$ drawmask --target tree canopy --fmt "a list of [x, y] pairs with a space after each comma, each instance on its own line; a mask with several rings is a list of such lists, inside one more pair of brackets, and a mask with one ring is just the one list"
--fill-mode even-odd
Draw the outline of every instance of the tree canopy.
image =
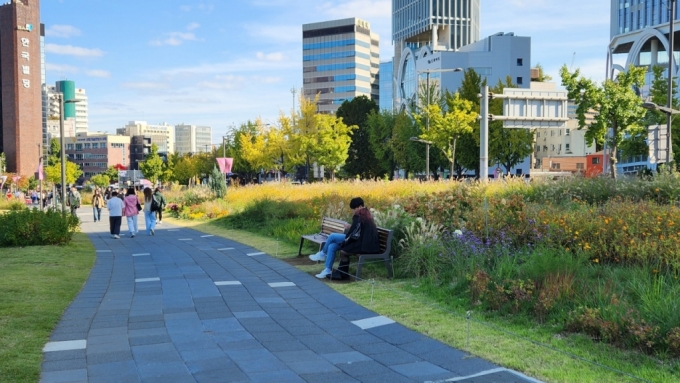
[[352, 126], [353, 125], [357, 126], [351, 137], [351, 144], [349, 147], [347, 160], [344, 166], [344, 171], [351, 176], [359, 176], [363, 179], [375, 178], [384, 175], [384, 169], [380, 167], [374, 152], [371, 148], [370, 141], [370, 130], [367, 123], [370, 114], [378, 112], [379, 108], [376, 102], [366, 96], [361, 95], [349, 101], [344, 101], [338, 109], [336, 113], [337, 117], [342, 119], [346, 125]]
[[158, 148], [156, 144], [152, 144], [150, 151], [143, 162], [139, 163], [139, 167], [143, 174], [145, 178], [155, 185], [158, 181], [163, 175], [164, 171], [164, 163], [162, 159], [158, 154]]

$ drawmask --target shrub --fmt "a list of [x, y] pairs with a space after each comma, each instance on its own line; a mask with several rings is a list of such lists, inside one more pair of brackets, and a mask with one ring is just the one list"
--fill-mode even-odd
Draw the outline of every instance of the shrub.
[[19, 211], [12, 211], [0, 216], [0, 246], [4, 247], [58, 245], [62, 245], [71, 241], [72, 237], [79, 225], [79, 219], [67, 213], [63, 213], [52, 210], [43, 211], [36, 209], [23, 209]]

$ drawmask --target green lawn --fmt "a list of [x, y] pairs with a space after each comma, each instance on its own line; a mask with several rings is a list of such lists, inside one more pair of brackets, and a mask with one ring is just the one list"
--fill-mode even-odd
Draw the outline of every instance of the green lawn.
[[18, 248], [0, 248], [0, 382], [37, 382], [40, 376], [43, 347], [64, 311], [81, 289], [89, 274], [95, 259], [94, 247], [85, 234], [76, 233], [70, 245]]
[[[331, 287], [355, 301], [395, 320], [408, 327], [472, 354], [547, 382], [597, 383], [602, 382], [639, 382], [640, 380], [613, 372], [596, 364], [580, 361], [565, 354], [533, 343], [538, 342], [600, 364], [618, 369], [652, 382], [680, 382], [680, 366], [677, 361], [673, 363], [663, 362], [640, 353], [624, 351], [608, 345], [594, 342], [586, 337], [578, 335], [556, 335], [549, 326], [539, 326], [513, 318], [486, 318], [480, 313], [472, 313], [472, 317], [504, 330], [500, 331], [471, 321], [469, 345], [467, 341], [467, 320], [463, 317], [464, 311], [452, 301], [449, 310], [435, 302], [419, 284], [417, 280], [390, 280], [385, 278], [384, 265], [369, 265], [362, 274], [365, 279], [376, 278], [376, 282], [330, 283]], [[227, 229], [213, 224], [188, 221], [172, 220], [176, 224], [190, 227], [210, 234], [219, 235], [244, 243], [288, 261], [296, 257], [297, 247], [270, 237], [244, 231]], [[295, 263], [302, 270], [311, 274], [319, 271], [323, 267], [297, 258]], [[511, 335], [506, 332], [517, 334], [522, 337]], [[312, 252], [308, 247], [306, 253]]]

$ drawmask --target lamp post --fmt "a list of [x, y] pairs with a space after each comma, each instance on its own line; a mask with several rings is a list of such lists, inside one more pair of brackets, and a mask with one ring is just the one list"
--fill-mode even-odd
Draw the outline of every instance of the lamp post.
[[64, 119], [64, 103], [76, 103], [81, 100], [64, 100], [64, 96], [63, 93], [57, 93], [56, 96], [59, 100], [60, 114], [60, 150], [61, 172], [61, 189], [60, 193], [62, 208], [62, 212], [66, 213], [66, 203], [65, 199], [66, 179], [65, 175], [66, 171], [65, 146]]
[[[674, 24], [676, 12], [676, 0], [670, 0], [669, 33], [669, 56], [668, 79], [668, 91], [667, 108], [672, 111], [673, 88], [674, 56]], [[665, 112], [667, 115], [667, 135], [666, 139], [667, 151], [667, 162], [669, 165], [672, 161], [672, 130], [671, 126], [673, 113]]]
[[[461, 72], [464, 70], [461, 68], [455, 68], [451, 69], [431, 69], [418, 71], [418, 73], [426, 73], [426, 91], [427, 105], [429, 108], [430, 102], [430, 86], [429, 88], [430, 75], [431, 73], [454, 72]], [[427, 180], [430, 180], [429, 157], [430, 159], [430, 142], [425, 141], [426, 145], [426, 174]], [[429, 110], [426, 119], [426, 131], [429, 131]]]
[[297, 90], [297, 89], [293, 87], [290, 91], [292, 93], [293, 99], [293, 113], [295, 110], [295, 101]]

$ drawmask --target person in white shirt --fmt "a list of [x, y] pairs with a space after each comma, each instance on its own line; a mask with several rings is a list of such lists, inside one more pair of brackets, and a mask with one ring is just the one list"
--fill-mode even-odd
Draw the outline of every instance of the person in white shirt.
[[107, 201], [107, 209], [109, 210], [110, 232], [113, 238], [118, 239], [120, 238], [120, 230], [122, 221], [122, 217], [124, 206], [123, 200], [119, 198], [115, 198], [118, 194], [115, 190], [111, 194], [112, 198]]

